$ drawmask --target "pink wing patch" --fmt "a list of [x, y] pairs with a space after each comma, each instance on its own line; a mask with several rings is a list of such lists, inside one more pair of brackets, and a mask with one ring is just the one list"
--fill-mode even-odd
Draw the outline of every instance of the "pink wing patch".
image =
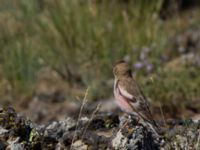
[[118, 84], [118, 88], [121, 95], [128, 99], [133, 99], [133, 95], [132, 95], [129, 93], [119, 85]]

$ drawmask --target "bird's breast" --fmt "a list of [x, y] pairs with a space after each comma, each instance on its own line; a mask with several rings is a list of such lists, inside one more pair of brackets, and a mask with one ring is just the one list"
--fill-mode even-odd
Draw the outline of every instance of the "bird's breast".
[[133, 109], [130, 103], [128, 103], [126, 98], [125, 98], [121, 95], [120, 94], [119, 89], [117, 88], [114, 89], [114, 94], [116, 101], [117, 104], [121, 109], [123, 111], [130, 114], [133, 112]]

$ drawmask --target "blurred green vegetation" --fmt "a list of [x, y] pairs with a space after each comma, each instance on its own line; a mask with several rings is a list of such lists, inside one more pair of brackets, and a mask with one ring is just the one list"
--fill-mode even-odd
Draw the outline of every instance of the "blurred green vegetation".
[[[78, 84], [82, 88], [90, 87], [91, 99], [105, 98], [112, 95], [112, 85], [108, 81], [113, 78], [112, 73], [112, 66], [115, 61], [121, 59], [128, 59], [133, 64], [137, 62], [141, 56], [141, 49], [148, 47], [151, 51], [148, 55], [148, 62], [154, 66], [152, 74], [158, 74], [161, 79], [157, 80], [152, 84], [144, 86], [145, 93], [154, 99], [164, 101], [180, 98], [180, 99], [200, 96], [196, 93], [200, 93], [198, 88], [200, 80], [197, 76], [193, 79], [189, 80], [189, 73], [185, 70], [178, 74], [181, 78], [177, 78], [177, 72], [162, 72], [163, 63], [160, 58], [164, 53], [170, 37], [184, 29], [184, 25], [174, 19], [170, 23], [160, 20], [159, 13], [163, 0], [148, 1], [148, 0], [119, 1], [112, 0], [108, 1], [104, 0], [65, 0], [61, 1], [57, 0], [24, 0], [16, 1], [8, 0], [6, 1], [1, 1], [0, 10], [0, 64], [2, 65], [4, 77], [10, 82], [14, 89], [21, 89], [16, 92], [25, 92], [33, 90], [36, 80], [36, 74], [43, 66], [49, 66], [56, 70], [72, 88], [76, 88]], [[139, 70], [136, 76], [140, 81], [152, 75], [143, 70]]]

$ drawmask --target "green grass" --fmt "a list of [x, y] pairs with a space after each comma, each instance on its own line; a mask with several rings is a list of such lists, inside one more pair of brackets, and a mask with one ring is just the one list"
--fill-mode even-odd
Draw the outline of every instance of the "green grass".
[[158, 74], [153, 76], [153, 81], [149, 80], [142, 80], [145, 81], [141, 83], [145, 86], [144, 91], [145, 89], [145, 93], [155, 101], [160, 101], [165, 105], [172, 106], [179, 106], [180, 109], [183, 108], [188, 102], [190, 106], [191, 104], [192, 106], [191, 101], [194, 101], [198, 99], [200, 90], [199, 91], [200, 81], [199, 75], [200, 71], [195, 67], [186, 67], [186, 68], [180, 71], [161, 70], [156, 73]]
[[[142, 47], [148, 47], [152, 50], [147, 61], [155, 65], [154, 73], [160, 73], [158, 70], [164, 66], [160, 62], [160, 56], [164, 53], [169, 37], [176, 33], [176, 25], [171, 27], [160, 20], [158, 16], [158, 12], [162, 4], [162, 0], [149, 1], [145, 0], [134, 0], [127, 3], [122, 1], [108, 1], [104, 0], [100, 1], [83, 0], [66, 0], [60, 1], [56, 0], [44, 1], [21, 0], [14, 3], [10, 1], [2, 2], [0, 9], [1, 14], [0, 19], [0, 39], [1, 52], [0, 57], [4, 75], [7, 79], [12, 84], [14, 89], [20, 88], [22, 93], [30, 88], [31, 91], [36, 81], [36, 74], [41, 67], [45, 66], [49, 66], [58, 71], [69, 84], [74, 88], [78, 85], [84, 88], [90, 87], [90, 99], [104, 98], [112, 95], [112, 85], [106, 82], [112, 78], [112, 65], [116, 60], [124, 58], [128, 56], [132, 64], [139, 60]], [[158, 84], [165, 82], [166, 87], [155, 89], [158, 90], [166, 90], [170, 93], [172, 87], [177, 86], [172, 84], [176, 74], [171, 74], [166, 77], [165, 81], [161, 80]], [[168, 95], [166, 92], [156, 91], [160, 93], [157, 97], [153, 96], [156, 100], [162, 99], [167, 100], [173, 97], [173, 93]], [[185, 79], [190, 78], [186, 75], [184, 79], [178, 78], [178, 82], [188, 84]], [[146, 90], [148, 96], [155, 87], [147, 87]], [[139, 71], [139, 75], [146, 77], [145, 71]], [[188, 89], [178, 84], [183, 91]], [[161, 73], [164, 79], [166, 73]], [[195, 86], [195, 90], [197, 85], [189, 85], [190, 86]]]

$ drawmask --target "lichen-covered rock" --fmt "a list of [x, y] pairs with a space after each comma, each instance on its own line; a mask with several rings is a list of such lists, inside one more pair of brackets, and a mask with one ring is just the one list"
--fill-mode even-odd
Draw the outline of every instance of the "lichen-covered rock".
[[[112, 140], [112, 146], [113, 148], [118, 150], [119, 149], [140, 150], [138, 149], [144, 150], [148, 150], [152, 149], [157, 150], [155, 149], [160, 149], [161, 145], [164, 144], [164, 141], [155, 131], [148, 127], [148, 125], [144, 123], [139, 123], [132, 118], [128, 117], [124, 123], [123, 121], [123, 123], [118, 131], [117, 131]], [[123, 120], [125, 119], [120, 119]]]
[[7, 149], [12, 150], [24, 150], [25, 148], [25, 144], [21, 142], [20, 144], [19, 139], [19, 137], [15, 138], [17, 139], [8, 140], [8, 144]]
[[128, 138], [123, 135], [121, 131], [119, 131], [113, 139], [112, 142], [112, 147], [115, 149], [126, 149], [126, 145], [128, 141]]
[[3, 109], [1, 109], [0, 114], [0, 137], [1, 143], [5, 143], [7, 149], [15, 150], [28, 149], [37, 149], [40, 144], [41, 140], [41, 138], [39, 134], [36, 135], [35, 133], [33, 136], [33, 132], [35, 129], [34, 124], [29, 120], [25, 118], [18, 116], [14, 109], [10, 107]]
[[195, 123], [190, 120], [189, 122], [187, 121], [186, 120], [184, 124], [174, 126], [174, 128], [170, 130], [174, 130], [172, 131], [170, 131], [169, 134], [167, 132], [165, 136], [166, 138], [166, 144], [162, 147], [166, 150], [177, 149], [185, 150], [189, 150], [200, 149], [200, 122]]
[[18, 115], [13, 108], [6, 108], [4, 109], [0, 109], [0, 149], [3, 150], [61, 150], [69, 149], [74, 150], [95, 150], [114, 149], [119, 150], [123, 149], [130, 150], [154, 150], [158, 149], [165, 150], [176, 149], [191, 150], [200, 148], [200, 122], [186, 121], [171, 122], [170, 127], [163, 136], [157, 134], [144, 122], [138, 123], [133, 117], [121, 117], [121, 120], [116, 114], [108, 114], [94, 115], [90, 118], [86, 117], [81, 118], [77, 121], [71, 118], [67, 118], [61, 121], [54, 121], [45, 125], [38, 125], [25, 118]]

